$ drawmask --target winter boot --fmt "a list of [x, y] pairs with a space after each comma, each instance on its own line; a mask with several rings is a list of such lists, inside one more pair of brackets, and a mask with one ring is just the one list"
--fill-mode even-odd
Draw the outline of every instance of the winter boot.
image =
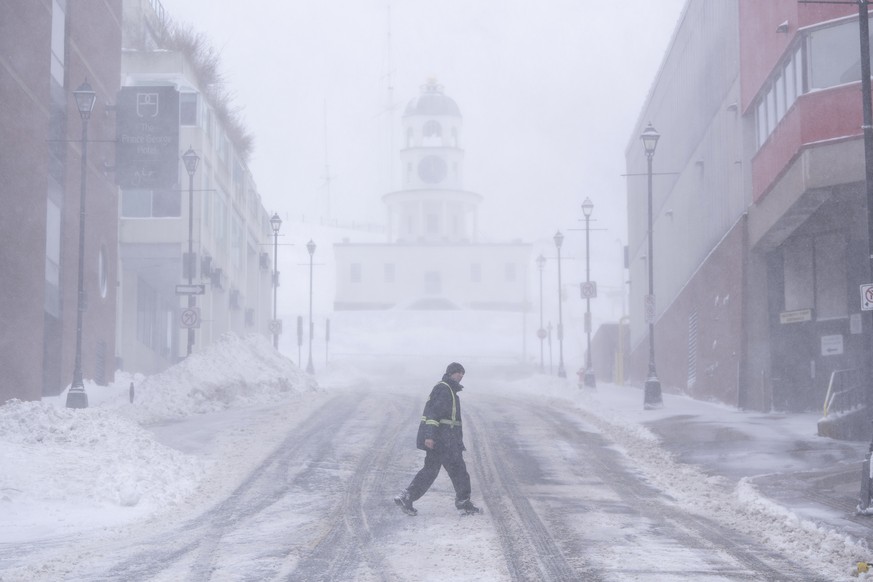
[[461, 510], [462, 513], [467, 515], [474, 514], [478, 514], [482, 512], [482, 510], [474, 505], [469, 499], [464, 499], [462, 500], [456, 500], [455, 504], [457, 509]]
[[414, 516], [417, 515], [417, 510], [413, 506], [412, 500], [410, 499], [409, 494], [407, 490], [403, 490], [401, 493], [394, 497], [394, 501], [400, 508], [403, 512], [410, 516]]

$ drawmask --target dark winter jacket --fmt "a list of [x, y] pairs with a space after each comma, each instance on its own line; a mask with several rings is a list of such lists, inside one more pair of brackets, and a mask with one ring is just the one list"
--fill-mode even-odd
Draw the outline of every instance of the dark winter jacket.
[[436, 451], [454, 448], [465, 450], [461, 422], [461, 407], [458, 393], [463, 389], [462, 385], [451, 379], [448, 375], [444, 375], [441, 381], [434, 386], [424, 408], [417, 436], [417, 449], [428, 450], [423, 443], [427, 439], [434, 439]]

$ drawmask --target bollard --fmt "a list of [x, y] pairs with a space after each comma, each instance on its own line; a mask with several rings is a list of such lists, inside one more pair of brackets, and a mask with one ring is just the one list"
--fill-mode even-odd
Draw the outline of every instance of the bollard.
[[134, 384], [135, 383], [131, 382], [129, 388], [129, 397], [130, 403], [134, 403], [134, 396], [135, 392], [134, 388]]
[[860, 497], [859, 504], [857, 508], [857, 514], [862, 515], [871, 515], [870, 511], [871, 495], [871, 473], [871, 456], [873, 456], [873, 438], [871, 442], [862, 464]]

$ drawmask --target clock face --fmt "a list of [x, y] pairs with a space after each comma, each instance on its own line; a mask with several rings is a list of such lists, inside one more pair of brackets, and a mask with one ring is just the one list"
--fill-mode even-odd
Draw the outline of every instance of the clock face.
[[418, 173], [421, 180], [426, 183], [433, 184], [439, 183], [446, 177], [447, 171], [447, 164], [441, 157], [433, 155], [428, 155], [421, 159], [418, 165]]

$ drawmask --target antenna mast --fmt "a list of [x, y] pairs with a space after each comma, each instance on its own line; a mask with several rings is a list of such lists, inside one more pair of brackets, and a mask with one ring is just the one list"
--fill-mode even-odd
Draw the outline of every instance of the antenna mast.
[[387, 98], [386, 110], [387, 112], [388, 150], [388, 191], [393, 190], [394, 182], [394, 164], [393, 164], [395, 153], [394, 143], [393, 112], [395, 108], [393, 93], [394, 92], [393, 81], [392, 46], [391, 17], [391, 7], [389, 3], [387, 7]]
[[326, 217], [329, 223], [330, 222], [331, 216], [331, 182], [334, 176], [330, 172], [328, 144], [327, 117], [327, 101], [325, 98], [323, 106], [323, 122], [324, 144], [324, 174], [322, 177], [324, 181], [326, 205]]

